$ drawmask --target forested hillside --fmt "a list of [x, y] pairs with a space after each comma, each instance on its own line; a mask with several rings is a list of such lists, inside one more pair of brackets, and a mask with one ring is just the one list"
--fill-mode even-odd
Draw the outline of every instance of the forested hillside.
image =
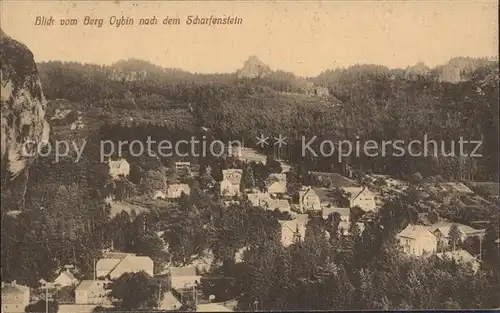
[[[66, 99], [77, 103], [86, 116], [106, 121], [100, 130], [108, 134], [115, 125], [127, 126], [135, 136], [145, 137], [134, 129], [141, 125], [154, 125], [165, 131], [176, 130], [189, 136], [201, 126], [209, 128], [217, 139], [229, 138], [246, 139], [248, 144], [255, 141], [255, 136], [261, 133], [268, 135], [284, 135], [292, 142], [301, 138], [315, 136], [345, 140], [405, 140], [423, 140], [424, 135], [436, 141], [444, 140], [445, 145], [462, 137], [466, 140], [484, 140], [480, 152], [484, 157], [475, 159], [451, 157], [445, 159], [405, 157], [350, 158], [349, 163], [358, 168], [370, 168], [375, 172], [384, 172], [399, 176], [420, 172], [423, 176], [442, 175], [449, 178], [479, 180], [498, 180], [498, 70], [497, 63], [481, 60], [474, 63], [474, 67], [462, 65], [466, 80], [455, 83], [442, 82], [435, 74], [406, 76], [409, 69], [391, 69], [375, 65], [356, 65], [346, 69], [327, 71], [310, 80], [330, 88], [331, 96], [326, 98], [307, 96], [299, 91], [300, 79], [284, 72], [275, 71], [262, 77], [237, 79], [236, 74], [204, 75], [193, 74], [178, 70], [164, 69], [136, 60], [119, 62], [109, 67], [71, 63], [50, 62], [40, 64], [41, 79], [48, 99]], [[321, 168], [332, 162], [328, 160], [315, 159], [307, 162], [310, 167]], [[298, 145], [290, 144], [287, 155], [294, 162], [304, 161], [293, 157]]]

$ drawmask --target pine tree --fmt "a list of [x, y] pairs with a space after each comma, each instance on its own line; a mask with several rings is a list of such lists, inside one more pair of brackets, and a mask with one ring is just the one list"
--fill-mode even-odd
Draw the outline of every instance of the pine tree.
[[449, 244], [453, 251], [457, 249], [461, 244], [461, 234], [459, 229], [457, 225], [456, 224], [452, 224], [449, 230], [448, 236], [449, 238]]
[[251, 166], [247, 166], [245, 169], [243, 177], [243, 183], [246, 189], [247, 188], [251, 188], [255, 187], [255, 179], [252, 167]]

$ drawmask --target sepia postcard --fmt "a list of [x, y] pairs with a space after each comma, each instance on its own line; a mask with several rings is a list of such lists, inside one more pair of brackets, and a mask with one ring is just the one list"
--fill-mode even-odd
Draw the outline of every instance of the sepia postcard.
[[44, 313], [298, 311], [500, 310], [499, 53], [498, 0], [430, 1], [99, 1], [5, 0], [0, 2], [1, 104], [1, 313], [33, 312]]

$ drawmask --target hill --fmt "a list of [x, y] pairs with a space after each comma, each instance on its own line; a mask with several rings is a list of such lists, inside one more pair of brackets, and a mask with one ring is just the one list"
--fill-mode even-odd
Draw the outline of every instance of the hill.
[[[244, 139], [250, 144], [260, 133], [287, 136], [291, 143], [287, 148], [290, 155], [300, 155], [300, 141], [302, 137], [318, 136], [338, 140], [404, 140], [421, 140], [425, 134], [430, 138], [447, 143], [460, 137], [485, 138], [482, 148], [483, 158], [466, 161], [471, 163], [466, 174], [459, 174], [459, 159], [449, 158], [437, 160], [421, 158], [353, 158], [349, 161], [353, 166], [371, 168], [382, 173], [399, 174], [417, 172], [432, 175], [440, 174], [450, 178], [466, 177], [489, 180], [498, 172], [498, 141], [494, 134], [498, 134], [498, 83], [498, 69], [495, 62], [481, 63], [468, 75], [469, 79], [452, 84], [439, 80], [435, 70], [420, 64], [412, 69], [391, 69], [378, 65], [357, 65], [344, 69], [329, 70], [307, 81], [284, 71], [272, 71], [261, 77], [238, 79], [237, 73], [229, 74], [200, 75], [179, 71], [182, 75], [173, 74], [174, 70], [160, 70], [156, 67], [133, 61], [136, 66], [120, 67], [132, 70], [146, 70], [147, 75], [141, 80], [113, 80], [109, 74], [117, 68], [70, 63], [52, 62], [40, 64], [42, 83], [49, 99], [63, 98], [77, 103], [84, 115], [101, 122], [100, 131], [119, 140], [119, 134], [112, 127], [127, 127], [131, 129], [129, 136], [158, 132], [188, 136], [203, 127], [210, 128], [215, 137]], [[329, 97], [308, 96], [302, 88], [310, 83], [328, 88]], [[332, 159], [309, 160], [311, 166], [331, 169]]]

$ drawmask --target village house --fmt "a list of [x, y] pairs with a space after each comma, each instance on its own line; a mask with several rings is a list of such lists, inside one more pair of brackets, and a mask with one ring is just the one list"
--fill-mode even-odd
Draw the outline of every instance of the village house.
[[239, 169], [228, 169], [223, 171], [223, 179], [220, 183], [220, 189], [221, 195], [230, 197], [240, 195], [240, 188], [243, 170]]
[[159, 190], [153, 195], [153, 199], [166, 199], [167, 197], [167, 196], [163, 191]]
[[186, 266], [184, 267], [170, 267], [168, 270], [168, 275], [170, 282], [171, 288], [176, 289], [180, 289], [191, 288], [201, 281], [201, 275], [199, 275], [197, 270], [195, 266]]
[[109, 160], [108, 164], [109, 168], [109, 172], [110, 176], [114, 179], [118, 179], [120, 177], [126, 177], [129, 175], [130, 171], [130, 164], [124, 159], [118, 159], [120, 160], [112, 161], [114, 160]]
[[75, 304], [86, 305], [91, 305], [89, 304], [98, 305], [103, 305], [110, 304], [110, 301], [108, 297], [108, 291], [105, 286], [110, 281], [100, 280], [84, 280], [75, 288]]
[[177, 171], [187, 170], [189, 171], [191, 167], [191, 163], [189, 162], [175, 162], [174, 166]]
[[154, 276], [154, 264], [152, 259], [147, 256], [137, 256], [134, 254], [114, 252], [108, 252], [104, 257], [97, 262], [96, 267], [96, 276], [99, 278], [104, 277], [108, 277], [111, 279], [115, 279], [126, 273], [135, 273], [143, 271], [152, 276]]
[[286, 186], [286, 174], [281, 174], [273, 173], [268, 176], [266, 187], [268, 192], [268, 193], [274, 196], [279, 195], [285, 194], [287, 189]]
[[282, 195], [286, 193], [286, 183], [280, 181], [276, 181], [271, 183], [267, 186], [268, 193], [269, 192], [272, 196]]
[[266, 202], [266, 201], [271, 199], [271, 197], [269, 193], [265, 192], [256, 192], [252, 193], [247, 193], [246, 196], [247, 198], [250, 202], [252, 206], [259, 207], [263, 206]]
[[346, 208], [328, 207], [323, 207], [322, 210], [322, 215], [323, 219], [327, 219], [330, 214], [338, 213], [340, 216], [340, 220], [344, 222], [349, 223], [350, 221], [350, 208]]
[[289, 201], [285, 199], [278, 199], [272, 198], [270, 194], [266, 192], [256, 192], [254, 193], [250, 193], [246, 194], [247, 199], [249, 200], [252, 206], [264, 208], [268, 210], [273, 210], [273, 211], [277, 209], [281, 212], [287, 212], [291, 213], [291, 207]]
[[437, 185], [438, 192], [437, 193], [443, 204], [448, 205], [452, 204], [467, 207], [467, 206], [474, 207], [474, 206], [479, 207], [490, 204], [490, 202], [477, 194], [464, 184], [459, 182], [445, 182]]
[[279, 221], [281, 225], [281, 242], [284, 247], [286, 247], [292, 244], [296, 238], [300, 240], [304, 240], [306, 229], [306, 225], [296, 220], [292, 220], [290, 221]]
[[25, 312], [25, 308], [30, 302], [30, 288], [26, 286], [17, 284], [15, 280], [10, 283], [6, 283], [2, 282], [1, 291], [1, 313], [18, 313]]
[[167, 187], [167, 191], [166, 198], [171, 199], [177, 199], [181, 197], [184, 192], [185, 195], [189, 195], [191, 190], [188, 184], [171, 184]]
[[269, 210], [273, 211], [277, 210], [281, 212], [287, 212], [291, 213], [291, 207], [289, 201], [285, 199], [267, 199], [263, 200], [263, 207]]
[[485, 234], [485, 230], [479, 230], [469, 226], [461, 224], [448, 222], [449, 221], [442, 221], [432, 225], [428, 227], [429, 231], [430, 231], [437, 237], [439, 246], [447, 246], [449, 242], [449, 234], [452, 224], [456, 225], [459, 231], [460, 235], [460, 240], [463, 242], [466, 238], [473, 237], [478, 237], [482, 238]]
[[225, 202], [224, 200], [224, 204], [227, 208], [228, 207], [232, 205], [238, 205], [241, 203], [237, 200], [226, 200]]
[[435, 256], [441, 260], [451, 260], [459, 264], [465, 264], [471, 266], [472, 270], [476, 273], [480, 268], [480, 261], [465, 250], [461, 249], [459, 250], [450, 251], [439, 253], [438, 252]]
[[159, 309], [169, 311], [179, 310], [182, 306], [182, 303], [173, 295], [171, 291], [166, 291], [163, 295], [163, 296], [159, 304]]
[[60, 273], [56, 278], [53, 283], [54, 286], [59, 287], [72, 286], [77, 284], [78, 280], [69, 269], [66, 269]]
[[174, 165], [174, 167], [176, 174], [184, 178], [191, 177], [193, 176], [193, 173], [191, 169], [191, 163], [189, 162], [175, 162]]
[[405, 253], [415, 256], [421, 256], [428, 253], [434, 253], [437, 251], [438, 239], [433, 233], [429, 231], [427, 227], [419, 225], [412, 225], [410, 224], [396, 236]]
[[45, 289], [51, 289], [55, 287], [53, 282], [49, 282], [42, 278], [37, 282], [40, 284], [40, 289], [44, 290]]
[[370, 212], [376, 210], [376, 203], [375, 194], [365, 187], [343, 187], [342, 190], [349, 195], [348, 196], [349, 203], [351, 208], [356, 206], [366, 212]]
[[321, 210], [320, 199], [314, 190], [309, 186], [303, 186], [301, 190], [299, 192], [299, 211], [302, 212], [315, 211], [319, 211]]

